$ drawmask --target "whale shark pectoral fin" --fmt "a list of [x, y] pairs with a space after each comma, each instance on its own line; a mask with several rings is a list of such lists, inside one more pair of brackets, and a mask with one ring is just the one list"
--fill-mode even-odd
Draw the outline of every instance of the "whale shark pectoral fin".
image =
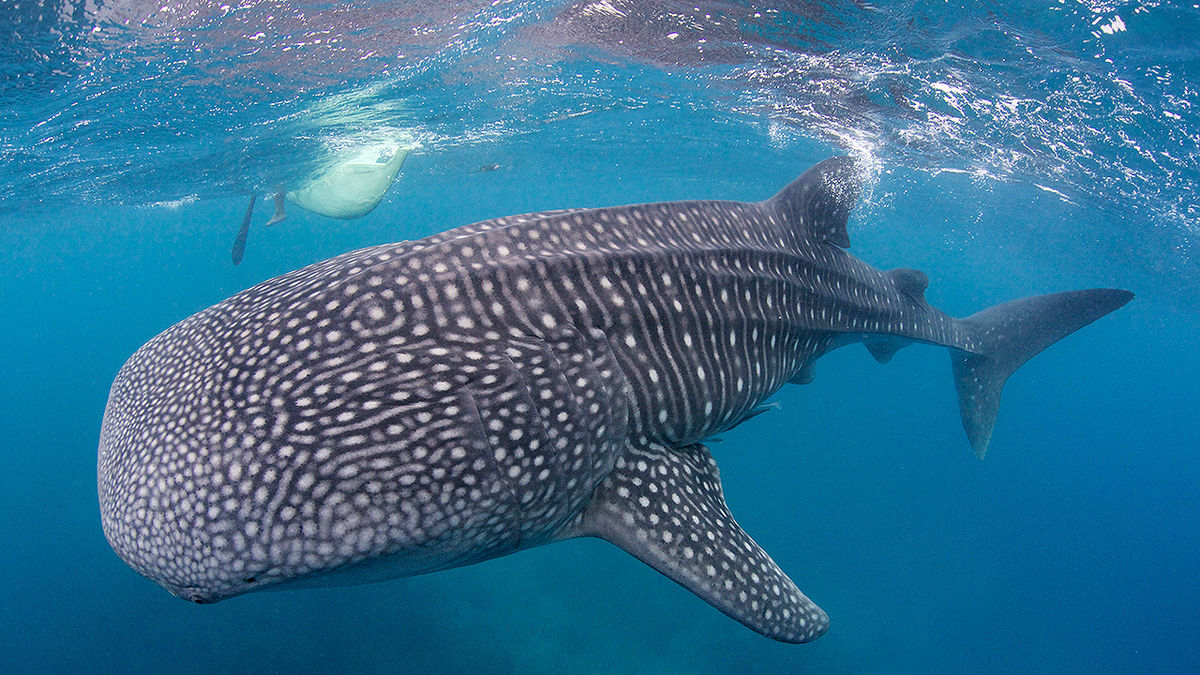
[[573, 534], [599, 537], [611, 542], [701, 597], [719, 610], [765, 636], [791, 643], [809, 642], [823, 634], [828, 626], [828, 616], [804, 595], [767, 554], [737, 524], [725, 505], [716, 464], [705, 446], [698, 444], [672, 449], [652, 444], [645, 447], [630, 447], [609, 476], [598, 486], [593, 498], [574, 524]]
[[811, 383], [815, 378], [815, 370], [813, 362], [809, 362], [802, 366], [787, 382], [793, 384], [802, 385]]

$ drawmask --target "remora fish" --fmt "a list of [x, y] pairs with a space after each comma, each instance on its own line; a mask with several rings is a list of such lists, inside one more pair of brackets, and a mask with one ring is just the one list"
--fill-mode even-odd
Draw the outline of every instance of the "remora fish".
[[184, 320], [148, 342], [122, 367], [112, 387], [99, 439], [98, 482], [103, 529], [114, 550], [130, 565], [180, 597], [204, 604], [272, 585], [374, 581], [465, 565], [578, 535], [604, 537], [754, 630], [788, 643], [810, 641], [825, 632], [829, 620], [734, 521], [723, 500], [716, 464], [701, 441], [756, 414], [762, 402], [785, 383], [810, 380], [812, 361], [836, 346], [861, 340], [881, 362], [908, 341], [949, 347], [967, 436], [981, 458], [988, 446], [1003, 381], [1023, 362], [1056, 340], [1127, 303], [1132, 293], [1110, 289], [1075, 291], [1013, 301], [958, 320], [926, 304], [926, 276], [914, 270], [878, 271], [847, 253], [846, 221], [861, 186], [850, 159], [823, 161], [765, 203], [697, 201], [551, 212], [494, 219], [417, 241], [362, 249], [274, 278]]

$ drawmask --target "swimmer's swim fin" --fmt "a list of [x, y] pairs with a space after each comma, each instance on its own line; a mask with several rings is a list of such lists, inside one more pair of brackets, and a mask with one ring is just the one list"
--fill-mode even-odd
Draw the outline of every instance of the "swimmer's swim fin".
[[232, 248], [232, 261], [234, 265], [238, 265], [243, 258], [250, 224], [254, 206], [256, 201], [257, 195], [252, 195], [242, 223]]

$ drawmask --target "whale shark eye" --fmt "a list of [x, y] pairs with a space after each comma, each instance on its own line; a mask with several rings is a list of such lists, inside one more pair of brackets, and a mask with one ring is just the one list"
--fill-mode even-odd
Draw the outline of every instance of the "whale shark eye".
[[244, 582], [252, 584], [256, 582], [256, 577], [252, 576], [244, 579]]

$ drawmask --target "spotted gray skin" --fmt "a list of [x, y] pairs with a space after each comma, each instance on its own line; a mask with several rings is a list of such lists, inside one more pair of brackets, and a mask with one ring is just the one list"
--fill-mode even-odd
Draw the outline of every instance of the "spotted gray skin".
[[262, 283], [179, 323], [147, 343], [123, 366], [112, 387], [99, 441], [98, 480], [103, 529], [115, 551], [134, 568], [182, 598], [206, 603], [269, 586], [370, 581], [449, 568], [580, 535], [610, 540], [757, 632], [785, 642], [806, 642], [824, 633], [829, 620], [734, 521], [723, 499], [716, 465], [701, 441], [758, 413], [764, 400], [786, 383], [810, 380], [812, 361], [834, 347], [861, 340], [880, 361], [910, 341], [950, 347], [968, 434], [980, 457], [987, 446], [1003, 380], [1022, 362], [1052, 342], [1125, 303], [1131, 294], [1116, 290], [1078, 291], [1017, 301], [959, 320], [924, 302], [925, 275], [911, 270], [880, 272], [845, 252], [847, 216], [860, 188], [851, 160], [838, 158], [821, 163], [767, 202], [697, 201], [543, 213], [495, 219], [424, 239], [351, 252]]

